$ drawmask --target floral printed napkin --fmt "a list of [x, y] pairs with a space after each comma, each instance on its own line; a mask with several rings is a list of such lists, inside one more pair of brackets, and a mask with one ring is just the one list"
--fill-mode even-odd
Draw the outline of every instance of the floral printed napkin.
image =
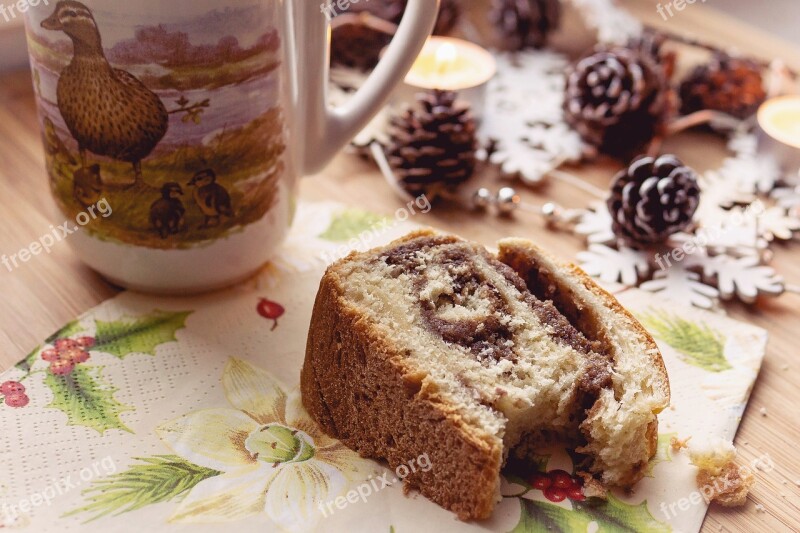
[[[658, 337], [671, 379], [674, 404], [661, 415], [658, 453], [647, 475], [632, 494], [614, 493], [604, 504], [586, 501], [570, 455], [563, 450], [542, 450], [536, 469], [507, 473], [501, 501], [491, 521], [465, 524], [416, 493], [405, 495], [398, 480], [404, 473], [362, 458], [320, 431], [302, 408], [297, 387], [313, 300], [325, 264], [356, 248], [365, 249], [405, 234], [413, 225], [335, 204], [300, 205], [295, 229], [279, 257], [258, 280], [237, 289], [195, 298], [158, 298], [125, 292], [63, 327], [0, 378], [0, 527], [30, 531], [218, 531], [228, 523], [240, 531], [502, 531], [698, 531], [707, 507], [701, 500], [686, 508], [675, 504], [695, 492], [694, 473], [685, 453], [670, 452], [670, 437], [733, 437], [765, 352], [765, 331], [687, 306], [680, 308], [634, 290], [619, 292], [619, 297]], [[411, 468], [426, 466], [421, 457]]]

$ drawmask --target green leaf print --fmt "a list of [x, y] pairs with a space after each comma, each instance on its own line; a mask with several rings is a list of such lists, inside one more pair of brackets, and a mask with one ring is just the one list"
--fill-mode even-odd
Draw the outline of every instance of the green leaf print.
[[37, 346], [33, 351], [29, 353], [26, 357], [15, 365], [16, 368], [24, 372], [30, 372], [38, 357], [42, 346]]
[[635, 533], [664, 533], [672, 531], [669, 526], [658, 521], [650, 514], [645, 501], [638, 505], [629, 505], [610, 494], [607, 501], [592, 501], [584, 503], [573, 502], [574, 510], [554, 504], [520, 498], [521, 514], [519, 524], [509, 533], [568, 533], [589, 531], [590, 524], [597, 524], [593, 530], [602, 533], [630, 532]]
[[363, 233], [384, 225], [388, 220], [387, 218], [370, 212], [358, 209], [347, 209], [335, 215], [330, 225], [326, 231], [319, 235], [320, 239], [336, 242], [344, 242], [357, 237]]
[[47, 338], [45, 342], [49, 344], [60, 338], [67, 338], [84, 331], [86, 329], [80, 324], [79, 320], [73, 320]]
[[155, 311], [142, 317], [134, 318], [126, 318], [116, 321], [108, 322], [96, 320], [96, 343], [92, 350], [107, 353], [122, 358], [133, 353], [139, 353], [155, 355], [155, 348], [164, 343], [176, 341], [176, 332], [185, 327], [185, 321], [192, 312], [171, 312]]
[[659, 434], [657, 441], [657, 448], [656, 455], [652, 458], [648, 464], [644, 475], [647, 477], [653, 477], [653, 470], [655, 466], [662, 462], [672, 462], [671, 447], [671, 440], [673, 437], [677, 437], [677, 433], [673, 432], [671, 433]]
[[725, 337], [720, 333], [703, 322], [692, 322], [681, 317], [663, 312], [655, 312], [641, 316], [643, 323], [655, 336], [673, 348], [678, 352], [685, 363], [701, 368], [709, 372], [722, 372], [733, 368], [724, 356]]
[[48, 407], [59, 409], [67, 415], [69, 425], [80, 425], [94, 429], [102, 434], [106, 431], [112, 429], [118, 429], [131, 432], [120, 420], [120, 413], [133, 409], [120, 403], [114, 398], [114, 394], [118, 389], [102, 379], [102, 366], [87, 366], [79, 365], [69, 375], [58, 375], [48, 372], [43, 382], [51, 389], [54, 396]]
[[82, 493], [88, 503], [84, 506], [69, 512], [65, 516], [87, 513], [92, 515], [84, 521], [89, 522], [110, 514], [117, 515], [137, 510], [150, 505], [169, 501], [183, 496], [203, 480], [220, 475], [221, 472], [193, 464], [180, 457], [172, 455], [160, 455], [149, 458], [134, 458], [143, 463], [131, 466], [128, 470], [94, 482], [90, 488], [85, 489]]

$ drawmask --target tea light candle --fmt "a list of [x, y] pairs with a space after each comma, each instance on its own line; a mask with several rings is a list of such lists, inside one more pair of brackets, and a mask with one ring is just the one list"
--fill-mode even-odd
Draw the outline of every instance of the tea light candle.
[[757, 114], [759, 129], [759, 142], [761, 151], [774, 156], [785, 171], [794, 173], [800, 170], [800, 94], [773, 98], [762, 104]]
[[474, 117], [480, 118], [484, 110], [488, 83], [496, 75], [497, 67], [495, 59], [488, 51], [477, 45], [460, 39], [444, 37], [430, 37], [404, 81], [405, 85], [401, 91], [400, 99], [412, 103], [415, 94], [421, 91], [435, 89], [457, 91], [460, 98], [471, 105]]

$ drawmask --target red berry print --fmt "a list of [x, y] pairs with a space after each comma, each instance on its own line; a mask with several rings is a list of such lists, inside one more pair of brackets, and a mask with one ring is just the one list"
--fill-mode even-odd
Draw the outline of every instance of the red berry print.
[[566, 490], [566, 497], [572, 500], [577, 501], [584, 501], [586, 498], [580, 485], [574, 485]]
[[80, 348], [73, 348], [60, 353], [60, 358], [66, 361], [71, 362], [76, 364], [86, 362], [89, 358], [89, 353], [84, 350]]
[[16, 394], [20, 394], [24, 393], [26, 389], [25, 389], [24, 385], [19, 382], [15, 381], [6, 381], [0, 385], [0, 394], [8, 396]]
[[60, 355], [58, 351], [53, 348], [42, 350], [41, 357], [44, 361], [51, 362], [55, 361], [60, 359]]
[[61, 339], [57, 339], [54, 344], [55, 349], [59, 352], [63, 352], [75, 348], [80, 348], [78, 341], [72, 339], [65, 338]]
[[274, 321], [272, 328], [273, 332], [278, 326], [278, 319], [283, 316], [285, 312], [285, 308], [281, 305], [265, 298], [261, 298], [257, 307], [258, 314], [266, 319]]
[[552, 479], [548, 475], [543, 473], [537, 472], [532, 475], [530, 479], [530, 483], [533, 488], [542, 491], [546, 489], [552, 485]]
[[556, 503], [562, 502], [566, 499], [567, 495], [565, 490], [551, 486], [543, 491], [545, 497], [549, 500]]
[[85, 349], [88, 348], [92, 348], [96, 343], [96, 339], [92, 337], [85, 336], [83, 337], [79, 337], [76, 341], [80, 347]]
[[564, 470], [554, 470], [548, 473], [553, 482], [553, 487], [560, 489], [567, 489], [573, 486], [574, 482], [572, 476]]
[[5, 396], [5, 403], [10, 407], [14, 408], [18, 408], [25, 407], [30, 401], [28, 396], [23, 392], [18, 393], [13, 393]]
[[84, 363], [89, 360], [90, 356], [89, 352], [83, 350], [72, 359], [76, 364], [83, 363]]
[[53, 374], [58, 375], [67, 375], [71, 373], [74, 369], [75, 365], [73, 362], [63, 359], [56, 361], [51, 363], [50, 370]]

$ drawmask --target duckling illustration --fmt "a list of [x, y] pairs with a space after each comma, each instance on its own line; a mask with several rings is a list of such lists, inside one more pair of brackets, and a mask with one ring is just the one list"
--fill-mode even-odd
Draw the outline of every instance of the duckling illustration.
[[59, 159], [63, 160], [66, 164], [74, 166], [77, 162], [59, 136], [57, 132], [54, 124], [49, 117], [44, 117], [44, 138], [45, 150], [47, 154]]
[[216, 175], [214, 171], [210, 169], [205, 169], [195, 174], [189, 183], [190, 186], [194, 187], [193, 197], [202, 212], [205, 216], [205, 222], [199, 227], [202, 229], [219, 225], [222, 216], [232, 217], [233, 213], [230, 196], [227, 190], [223, 186], [216, 183]]
[[88, 207], [95, 204], [101, 200], [103, 188], [100, 172], [100, 166], [95, 164], [89, 167], [81, 168], [74, 172], [73, 177], [74, 181], [73, 188], [73, 196], [83, 207]]
[[153, 228], [158, 232], [162, 239], [166, 239], [168, 235], [178, 233], [181, 229], [184, 223], [185, 208], [179, 197], [183, 195], [183, 191], [180, 185], [174, 182], [168, 182], [163, 185], [161, 190], [162, 198], [158, 199], [151, 205], [150, 212], [150, 222]]
[[44, 29], [65, 32], [73, 44], [73, 56], [69, 65], [61, 71], [57, 87], [57, 103], [62, 116], [71, 134], [78, 142], [82, 166], [86, 166], [86, 151], [133, 164], [136, 183], [142, 179], [141, 161], [150, 154], [166, 134], [168, 127], [168, 112], [160, 99], [133, 75], [123, 70], [112, 68], [104, 54], [101, 36], [91, 10], [81, 3], [73, 0], [60, 0], [51, 16], [40, 23]]

